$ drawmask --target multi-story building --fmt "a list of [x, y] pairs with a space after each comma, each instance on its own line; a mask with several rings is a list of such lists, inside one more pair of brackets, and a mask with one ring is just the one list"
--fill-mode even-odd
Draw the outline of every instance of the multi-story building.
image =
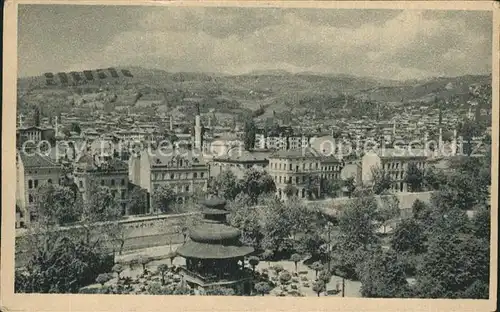
[[16, 132], [16, 142], [18, 147], [21, 147], [25, 142], [30, 141], [35, 144], [42, 141], [46, 141], [50, 142], [55, 140], [56, 133], [55, 129], [51, 128], [44, 128], [35, 126], [31, 126], [33, 127], [19, 128]]
[[406, 149], [382, 149], [375, 151], [367, 152], [362, 158], [362, 172], [361, 176], [363, 185], [371, 185], [373, 182], [373, 170], [380, 169], [389, 174], [393, 182], [392, 191], [399, 192], [408, 192], [408, 187], [404, 180], [409, 165], [413, 163], [421, 170], [425, 170], [427, 159], [433, 155], [431, 151], [423, 149]]
[[35, 220], [37, 215], [36, 207], [37, 193], [38, 188], [45, 184], [50, 183], [60, 184], [62, 176], [62, 170], [61, 166], [52, 161], [49, 157], [36, 153], [29, 153], [21, 151], [17, 153], [16, 166], [16, 204], [18, 212], [17, 215], [16, 226], [21, 227], [27, 226], [30, 222]]
[[152, 204], [152, 198], [156, 189], [161, 186], [167, 186], [171, 187], [177, 197], [177, 201], [181, 202], [194, 193], [200, 192], [206, 190], [209, 176], [209, 167], [204, 161], [201, 153], [194, 150], [175, 149], [168, 151], [157, 150], [152, 153], [146, 150], [130, 157], [129, 162], [129, 177], [131, 182], [146, 190], [148, 194], [149, 204], [149, 208], [148, 212], [153, 212], [158, 210]]
[[247, 169], [254, 168], [261, 170], [267, 169], [269, 163], [269, 159], [270, 153], [262, 151], [251, 151], [241, 150], [237, 149], [234, 153], [230, 153], [226, 155], [222, 156], [214, 157], [210, 164], [210, 175], [215, 176], [219, 175], [222, 171], [229, 170], [235, 174], [237, 178], [242, 179]]
[[74, 164], [74, 181], [82, 195], [84, 201], [88, 200], [92, 195], [93, 187], [90, 183], [96, 183], [96, 186], [105, 186], [109, 188], [114, 195], [121, 208], [122, 215], [129, 215], [130, 207], [127, 206], [129, 200], [128, 195], [128, 167], [126, 163], [118, 159], [105, 155], [94, 154], [94, 157], [89, 154], [85, 154]]
[[330, 156], [325, 157], [314, 148], [307, 148], [284, 151], [277, 151], [270, 156], [269, 161], [268, 172], [273, 178], [275, 182], [277, 190], [277, 196], [280, 198], [286, 198], [287, 186], [291, 185], [295, 191], [295, 195], [301, 198], [318, 198], [321, 193], [321, 179], [339, 178], [342, 167], [341, 162], [334, 157]]
[[283, 135], [277, 136], [269, 136], [267, 137], [263, 134], [256, 134], [255, 148], [262, 149], [280, 150], [295, 149], [306, 148], [310, 143], [310, 138], [306, 136], [287, 136]]

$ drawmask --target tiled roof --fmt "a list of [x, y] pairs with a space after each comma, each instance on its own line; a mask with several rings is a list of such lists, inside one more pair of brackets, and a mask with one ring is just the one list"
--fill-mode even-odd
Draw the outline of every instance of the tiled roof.
[[419, 149], [411, 148], [413, 149], [405, 148], [389, 148], [387, 149], [380, 149], [376, 151], [376, 154], [380, 156], [381, 157], [430, 157], [434, 154], [431, 150]]
[[320, 154], [315, 150], [311, 148], [298, 148], [300, 149], [282, 150], [278, 151], [274, 153], [269, 157], [271, 158], [313, 158], [320, 157]]
[[174, 149], [159, 149], [153, 152], [150, 156], [151, 166], [164, 166], [170, 163], [176, 158], [190, 161], [192, 164], [203, 165], [205, 164], [201, 151], [197, 150], [184, 149], [180, 148]]
[[25, 168], [47, 167], [59, 167], [59, 165], [54, 162], [50, 159], [50, 157], [42, 155], [38, 153], [29, 154], [20, 152], [20, 154], [23, 164]]
[[239, 161], [243, 162], [260, 161], [264, 161], [268, 159], [271, 153], [267, 152], [256, 152], [252, 151], [242, 150], [241, 151], [237, 149], [235, 150], [231, 149], [228, 154], [218, 157], [214, 159], [215, 161], [219, 160], [224, 161]]

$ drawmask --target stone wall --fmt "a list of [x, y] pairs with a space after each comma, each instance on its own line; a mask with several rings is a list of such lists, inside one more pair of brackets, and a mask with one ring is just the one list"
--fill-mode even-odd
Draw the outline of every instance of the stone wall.
[[[184, 238], [181, 231], [186, 219], [195, 214], [189, 213], [188, 214], [168, 215], [164, 215], [132, 218], [121, 220], [120, 224], [123, 230], [125, 241], [123, 248], [124, 251], [133, 250], [151, 247], [182, 243]], [[16, 233], [16, 267], [24, 266], [26, 259], [25, 245], [22, 238], [26, 235], [26, 231], [21, 230]], [[75, 228], [70, 227], [61, 229], [61, 231], [71, 231]]]
[[[182, 227], [185, 223], [185, 220], [197, 213], [187, 213], [189, 214], [165, 215], [141, 217], [131, 217], [120, 222], [124, 232], [125, 242], [123, 248], [124, 251], [174, 244], [178, 244], [183, 242], [183, 236], [181, 232]], [[411, 213], [411, 206], [416, 199], [429, 202], [432, 192], [423, 192], [419, 193], [396, 193], [400, 203], [401, 216], [405, 216]], [[336, 214], [350, 199], [346, 197], [316, 201], [308, 201], [307, 205], [316, 205], [322, 208], [325, 213], [332, 214]], [[27, 256], [23, 250], [22, 238], [25, 234], [25, 230], [18, 230], [16, 234], [16, 241], [18, 246], [16, 252], [16, 267], [24, 265]], [[72, 227], [61, 229], [61, 231], [71, 231]]]

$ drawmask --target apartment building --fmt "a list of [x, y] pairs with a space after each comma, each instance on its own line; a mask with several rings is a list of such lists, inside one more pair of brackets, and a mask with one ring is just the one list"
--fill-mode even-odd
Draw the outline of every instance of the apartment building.
[[38, 188], [45, 184], [49, 184], [53, 183], [60, 184], [62, 177], [62, 168], [48, 157], [38, 153], [29, 153], [22, 151], [18, 151], [16, 157], [16, 227], [24, 227], [36, 219], [37, 213], [36, 209], [37, 193]]
[[129, 185], [128, 176], [128, 167], [126, 163], [118, 159], [105, 154], [85, 154], [74, 164], [74, 181], [82, 195], [84, 201], [88, 200], [92, 195], [92, 183], [110, 188], [121, 208], [122, 215], [129, 215], [130, 207], [128, 207], [128, 189]]
[[146, 150], [131, 156], [129, 160], [129, 178], [132, 183], [139, 186], [147, 191], [149, 200], [148, 212], [157, 212], [157, 207], [152, 206], [152, 197], [156, 189], [161, 186], [167, 186], [171, 187], [177, 197], [177, 202], [183, 202], [186, 197], [198, 192], [206, 191], [209, 174], [209, 168], [203, 159], [201, 152], [196, 150], [178, 149], [174, 149], [169, 151], [163, 150], [158, 150], [151, 153]]
[[383, 149], [366, 153], [362, 158], [362, 172], [361, 176], [363, 184], [368, 185], [373, 184], [373, 177], [372, 170], [379, 168], [390, 174], [391, 179], [394, 182], [391, 190], [395, 192], [408, 192], [408, 186], [404, 181], [409, 164], [414, 164], [421, 170], [425, 170], [427, 161], [433, 154], [431, 151], [422, 149], [412, 149], [406, 148], [404, 149]]

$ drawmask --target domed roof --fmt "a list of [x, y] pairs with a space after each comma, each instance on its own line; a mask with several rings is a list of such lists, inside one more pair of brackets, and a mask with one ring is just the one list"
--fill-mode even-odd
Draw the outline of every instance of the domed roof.
[[205, 223], [190, 230], [190, 237], [193, 241], [207, 243], [217, 243], [221, 242], [237, 241], [241, 234], [239, 229], [224, 224], [216, 223]]
[[200, 203], [207, 208], [220, 208], [218, 209], [225, 207], [226, 203], [227, 202], [223, 199], [218, 197], [211, 197], [213, 198], [206, 199]]

